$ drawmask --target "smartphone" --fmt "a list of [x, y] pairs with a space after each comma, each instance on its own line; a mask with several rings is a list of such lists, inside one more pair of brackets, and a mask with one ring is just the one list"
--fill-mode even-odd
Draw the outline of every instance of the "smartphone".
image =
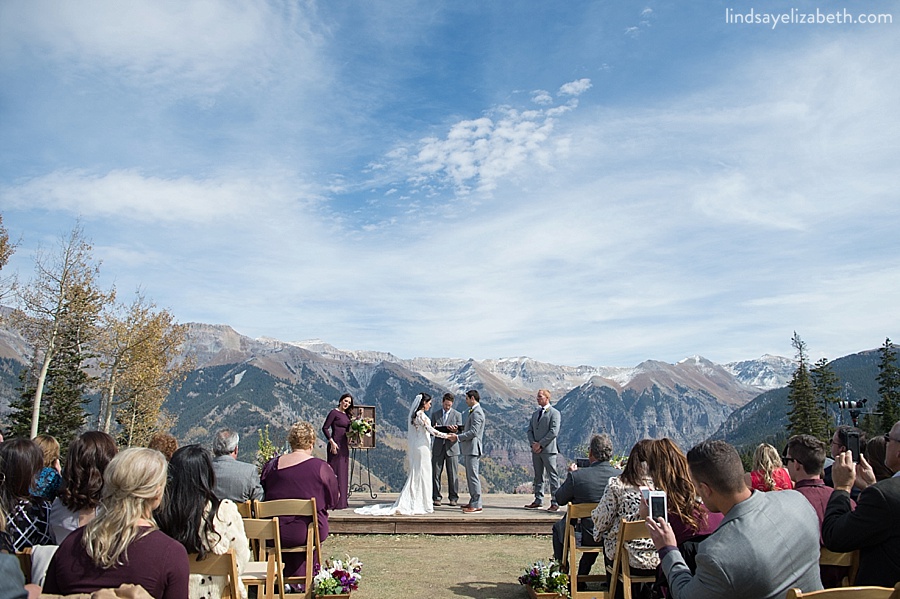
[[659, 518], [667, 519], [667, 506], [666, 493], [663, 491], [650, 490], [649, 493], [649, 517], [655, 521]]
[[639, 489], [642, 497], [645, 503], [646, 502], [649, 506], [649, 498], [650, 488], [647, 486], [640, 486]]
[[847, 448], [851, 453], [853, 463], [859, 463], [860, 459], [860, 444], [859, 433], [854, 431], [847, 431], [846, 435], [847, 439]]
[[590, 466], [590, 460], [587, 458], [576, 458], [576, 464], [578, 468], [586, 468]]

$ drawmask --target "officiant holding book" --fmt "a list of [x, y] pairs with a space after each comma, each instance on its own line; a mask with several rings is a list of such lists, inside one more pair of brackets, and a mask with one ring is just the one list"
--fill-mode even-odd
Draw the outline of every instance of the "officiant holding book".
[[[459, 443], [448, 439], [434, 438], [432, 446], [433, 502], [434, 507], [440, 506], [442, 498], [441, 489], [442, 472], [446, 466], [447, 474], [449, 506], [457, 506], [458, 498], [458, 457], [460, 453]], [[432, 413], [432, 423], [434, 428], [444, 433], [457, 433], [462, 424], [462, 418], [461, 413], [453, 408], [454, 395], [450, 393], [445, 393], [442, 400], [442, 407]]]

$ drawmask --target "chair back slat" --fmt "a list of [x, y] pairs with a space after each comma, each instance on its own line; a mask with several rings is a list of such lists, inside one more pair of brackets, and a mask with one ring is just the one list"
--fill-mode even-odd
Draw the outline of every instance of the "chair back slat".
[[198, 560], [199, 554], [188, 554], [190, 573], [211, 576], [223, 576], [227, 577], [227, 584], [222, 595], [223, 599], [240, 599], [240, 594], [238, 590], [239, 578], [236, 562], [233, 549], [229, 549], [227, 552], [221, 555], [209, 554], [202, 560]]

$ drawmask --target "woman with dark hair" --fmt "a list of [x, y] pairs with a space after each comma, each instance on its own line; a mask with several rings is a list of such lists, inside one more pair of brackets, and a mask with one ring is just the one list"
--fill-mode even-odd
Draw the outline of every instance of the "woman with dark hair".
[[[697, 492], [690, 475], [687, 458], [675, 442], [668, 438], [652, 441], [648, 454], [648, 472], [656, 489], [666, 493], [668, 516], [668, 521], [675, 533], [676, 539], [679, 544], [693, 536], [712, 533], [722, 521], [723, 517], [721, 513], [711, 513], [699, 499]], [[645, 503], [641, 508], [641, 515], [645, 516]]]
[[167, 462], [160, 452], [144, 448], [129, 448], [117, 454], [105, 469], [100, 511], [94, 519], [68, 536], [60, 545], [50, 562], [43, 588], [43, 593], [64, 595], [93, 592], [100, 589], [115, 588], [123, 584], [141, 585], [154, 599], [186, 599], [188, 590], [189, 565], [186, 551], [183, 546], [159, 530], [153, 518], [153, 510], [159, 506], [165, 490], [167, 478]]
[[[210, 456], [200, 445], [187, 445], [175, 451], [168, 465], [168, 481], [162, 506], [156, 510], [155, 514], [160, 530], [181, 543], [189, 554], [196, 553], [201, 561], [209, 554], [221, 555], [233, 548], [239, 573], [243, 571], [250, 558], [249, 545], [243, 526], [243, 522], [235, 504], [229, 499], [218, 500], [214, 493], [214, 473]], [[189, 588], [189, 599], [219, 599], [227, 583], [227, 577], [191, 574]], [[247, 597], [244, 586], [240, 585], [241, 597]]]
[[[598, 541], [604, 536], [604, 552], [607, 562], [611, 564], [615, 557], [620, 520], [633, 521], [638, 519], [641, 502], [641, 487], [653, 488], [653, 480], [650, 476], [647, 462], [653, 439], [643, 439], [634, 445], [621, 475], [611, 478], [597, 507], [591, 512], [594, 525], [594, 539]], [[655, 570], [659, 564], [658, 555], [652, 542], [648, 538], [626, 542], [629, 558], [629, 564], [633, 574], [640, 575], [655, 575]]]
[[411, 404], [408, 423], [407, 440], [407, 451], [409, 463], [408, 477], [398, 498], [393, 505], [373, 505], [357, 508], [354, 512], [365, 515], [416, 515], [433, 513], [432, 488], [431, 436], [447, 439], [449, 435], [438, 431], [432, 427], [429, 415], [433, 398], [425, 392], [418, 394]]
[[98, 431], [87, 431], [71, 442], [66, 458], [61, 491], [52, 505], [50, 513], [50, 523], [57, 543], [61, 543], [73, 531], [91, 521], [95, 516], [100, 502], [104, 471], [117, 452], [117, 447], [112, 435]]
[[55, 541], [49, 522], [50, 503], [46, 500], [32, 495], [37, 475], [43, 467], [44, 459], [42, 450], [32, 440], [19, 438], [3, 442], [0, 446], [0, 471], [2, 478], [0, 485], [0, 507], [6, 515], [6, 529], [0, 536], [0, 548], [12, 553], [37, 545], [54, 545]]
[[353, 398], [350, 393], [345, 393], [340, 397], [338, 406], [330, 411], [321, 430], [327, 439], [327, 462], [333, 469], [337, 477], [340, 496], [334, 509], [344, 509], [348, 508], [349, 482], [349, 460], [350, 452], [348, 436], [354, 407]]
[[894, 473], [885, 463], [886, 451], [887, 449], [886, 436], [878, 435], [867, 441], [865, 445], [864, 455], [865, 459], [871, 466], [875, 476], [876, 482], [892, 477]]

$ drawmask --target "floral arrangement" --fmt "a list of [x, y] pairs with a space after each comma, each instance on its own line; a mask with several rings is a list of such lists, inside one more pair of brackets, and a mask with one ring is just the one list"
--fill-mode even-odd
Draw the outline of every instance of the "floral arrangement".
[[546, 561], [538, 561], [533, 564], [524, 570], [523, 574], [518, 579], [519, 583], [523, 585], [529, 585], [535, 592], [546, 593], [554, 593], [566, 597], [570, 597], [569, 588], [569, 578], [567, 574], [561, 570], [559, 564], [553, 559]]
[[363, 437], [369, 437], [373, 435], [375, 427], [373, 418], [364, 418], [360, 416], [351, 420], [349, 434], [350, 440], [356, 444], [361, 443]]
[[266, 463], [275, 457], [280, 455], [281, 453], [271, 440], [269, 433], [269, 425], [266, 425], [264, 429], [259, 431], [258, 446], [257, 454], [256, 458], [258, 471], [261, 473]]
[[357, 558], [348, 556], [346, 560], [327, 559], [324, 565], [316, 564], [315, 573], [312, 584], [312, 592], [315, 597], [331, 595], [346, 594], [357, 589], [361, 576], [362, 562]]

